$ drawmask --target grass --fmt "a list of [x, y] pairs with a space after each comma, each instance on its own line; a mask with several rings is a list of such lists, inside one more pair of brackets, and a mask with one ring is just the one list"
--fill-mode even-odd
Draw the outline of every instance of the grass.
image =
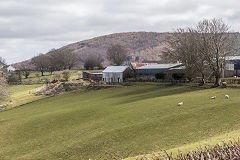
[[[23, 82], [27, 82], [31, 81], [35, 82], [39, 80], [43, 80], [47, 79], [52, 80], [54, 79], [54, 74], [60, 74], [64, 71], [56, 71], [51, 74], [50, 72], [44, 72], [44, 76], [37, 77], [36, 74], [41, 75], [41, 72], [35, 71], [31, 71], [29, 77], [26, 79], [22, 74], [22, 80]], [[84, 70], [70, 70], [71, 74], [70, 78], [71, 80], [75, 79], [82, 78], [82, 71], [86, 71]], [[99, 72], [103, 70], [101, 70], [88, 70], [91, 72]]]
[[[239, 105], [240, 101], [239, 97], [240, 89], [222, 89], [218, 88], [212, 89], [201, 89], [189, 86], [170, 86], [165, 84], [149, 83], [138, 83], [134, 86], [93, 91], [76, 91], [53, 97], [44, 99], [31, 103], [19, 108], [0, 113], [0, 159], [104, 159], [108, 159], [106, 152], [121, 155], [125, 158], [163, 149], [169, 150], [181, 147], [189, 148], [200, 143], [204, 144], [206, 140], [215, 137], [222, 138], [231, 136], [239, 136], [240, 130]], [[224, 99], [224, 94], [230, 94], [230, 100]], [[184, 106], [178, 107], [177, 103], [183, 101]], [[217, 96], [217, 100], [210, 100], [211, 96]]]
[[36, 96], [32, 93], [39, 87], [43, 85], [39, 84], [34, 84], [32, 85], [11, 85], [8, 87], [10, 92], [10, 96], [8, 101], [11, 101], [8, 106], [7, 109], [13, 108], [33, 101], [38, 100], [45, 97], [46, 96]]
[[[51, 74], [50, 72], [44, 72], [44, 76], [41, 76], [37, 77], [36, 74], [42, 75], [41, 74], [41, 72], [33, 71], [31, 71], [29, 77], [26, 79], [22, 74], [22, 81], [25, 82], [32, 81], [34, 82], [40, 80], [38, 79], [42, 80], [49, 79], [49, 80], [53, 80], [54, 74], [60, 74], [64, 71], [56, 71]], [[75, 79], [79, 78], [78, 72], [80, 71], [76, 70], [71, 70], [70, 73], [71, 71], [71, 75], [70, 79]]]

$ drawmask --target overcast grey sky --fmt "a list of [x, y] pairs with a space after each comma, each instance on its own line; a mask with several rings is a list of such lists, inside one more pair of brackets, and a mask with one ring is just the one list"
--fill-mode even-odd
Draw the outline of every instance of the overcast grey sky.
[[176, 28], [188, 26], [192, 26], [204, 18], [223, 18], [232, 28], [232, 30], [240, 32], [240, 0], [0, 0], [0, 55], [6, 59], [8, 63], [16, 62], [28, 59], [39, 53], [45, 53], [52, 48], [58, 48], [67, 44], [78, 41], [91, 38], [102, 35], [119, 32], [140, 31], [152, 31], [161, 32], [172, 31]]

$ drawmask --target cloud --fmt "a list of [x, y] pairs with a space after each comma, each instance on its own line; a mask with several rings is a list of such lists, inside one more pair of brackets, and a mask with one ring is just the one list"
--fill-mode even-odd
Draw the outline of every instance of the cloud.
[[231, 25], [233, 30], [239, 31], [240, 19], [240, 3], [236, 0], [221, 1], [217, 0], [128, 0], [67, 0], [5, 0], [0, 0], [0, 41], [1, 45], [0, 52], [0, 56], [5, 57], [9, 63], [25, 60], [41, 52], [44, 53], [53, 48], [57, 48], [70, 43], [106, 34], [118, 32], [137, 31], [153, 31], [160, 32], [171, 31], [176, 28], [195, 25], [200, 20], [204, 18], [211, 18], [215, 17], [222, 18]]

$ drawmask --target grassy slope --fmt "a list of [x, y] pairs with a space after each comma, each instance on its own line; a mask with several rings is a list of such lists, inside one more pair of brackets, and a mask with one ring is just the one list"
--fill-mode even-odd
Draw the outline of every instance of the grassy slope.
[[11, 108], [25, 104], [42, 98], [46, 96], [36, 96], [33, 94], [34, 90], [43, 85], [39, 84], [34, 84], [32, 85], [11, 85], [9, 86], [10, 96], [9, 100], [10, 100], [13, 102], [9, 104], [8, 109]]
[[[89, 158], [98, 159], [102, 159], [106, 157], [105, 152], [116, 153], [125, 157], [137, 155], [152, 151], [157, 151], [160, 149], [171, 149], [212, 137], [218, 136], [236, 130], [240, 129], [239, 106], [240, 101], [239, 97], [240, 93], [240, 89], [214, 89], [202, 90], [195, 88], [184, 86], [166, 87], [162, 85], [150, 84], [146, 85], [138, 85], [134, 87], [111, 89], [85, 92], [79, 91], [69, 93], [52, 98], [48, 98], [32, 103], [20, 108], [0, 113], [0, 158], [11, 159], [85, 159]], [[175, 106], [179, 101], [185, 101], [182, 107]], [[232, 97], [228, 100], [223, 98], [226, 93]], [[218, 97], [215, 101], [208, 98], [214, 95]]]

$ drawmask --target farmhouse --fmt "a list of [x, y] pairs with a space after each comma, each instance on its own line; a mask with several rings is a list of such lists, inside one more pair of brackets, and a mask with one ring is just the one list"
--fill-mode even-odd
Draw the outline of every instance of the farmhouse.
[[129, 66], [108, 66], [103, 72], [103, 79], [101, 79], [105, 82], [112, 83], [118, 83], [122, 82], [127, 78], [131, 77], [131, 70]]
[[10, 65], [6, 67], [6, 68], [8, 72], [13, 72], [17, 70], [12, 66]]

